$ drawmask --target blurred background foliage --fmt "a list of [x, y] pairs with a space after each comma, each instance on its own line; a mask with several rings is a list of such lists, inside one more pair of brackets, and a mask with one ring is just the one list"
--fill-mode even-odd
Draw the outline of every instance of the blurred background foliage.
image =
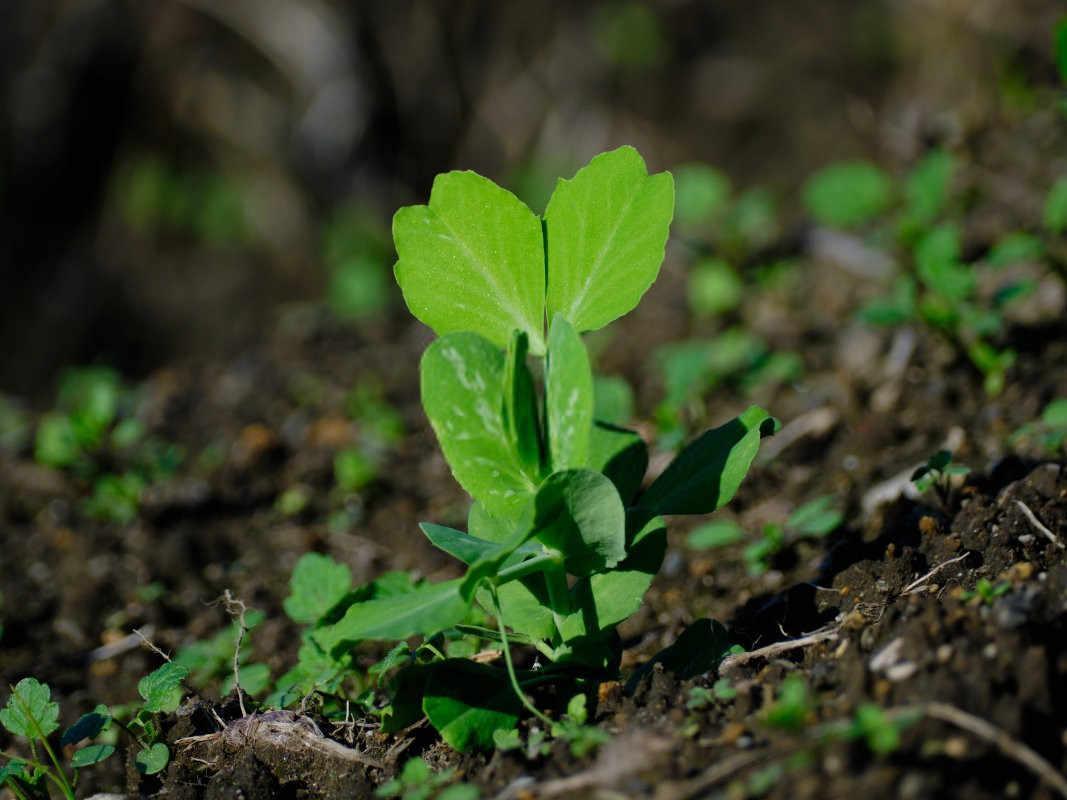
[[[387, 3], [291, 0], [7, 0], [0, 38], [0, 389], [48, 404], [63, 366], [98, 362], [134, 379], [170, 361], [236, 351], [262, 337], [284, 303], [325, 301], [339, 318], [384, 325], [395, 302], [389, 218], [398, 205], [425, 200], [434, 174], [450, 168], [474, 169], [506, 184], [539, 211], [556, 181], [596, 152], [627, 142], [639, 147], [652, 168], [677, 170], [679, 216], [670, 258], [698, 266], [687, 299], [695, 318], [729, 312], [741, 297], [737, 268], [757, 250], [791, 236], [802, 202], [837, 225], [859, 224], [891, 202], [889, 186], [870, 161], [899, 174], [934, 146], [970, 153], [1000, 201], [990, 218], [1033, 219], [1053, 174], [1065, 174], [1062, 116], [1042, 123], [1036, 89], [1058, 79], [1051, 32], [1064, 7], [1053, 0], [756, 0], [744, 3], [700, 0], [505, 3], [402, 0]], [[795, 369], [790, 358], [738, 333], [729, 352], [775, 376]], [[1006, 124], [1033, 125], [1041, 147], [1022, 150], [997, 138]], [[683, 384], [693, 352], [664, 352], [664, 368]], [[836, 220], [839, 192], [860, 183], [863, 202]], [[833, 162], [837, 167], [803, 198], [804, 179]], [[662, 412], [669, 417], [688, 401], [680, 387]]]

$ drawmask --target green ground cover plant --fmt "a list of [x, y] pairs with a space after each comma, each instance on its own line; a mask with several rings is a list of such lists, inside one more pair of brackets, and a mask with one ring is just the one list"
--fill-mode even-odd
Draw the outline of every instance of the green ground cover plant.
[[[62, 733], [58, 741], [62, 749], [55, 748], [54, 734], [59, 730], [60, 707], [51, 697], [51, 688], [32, 677], [25, 678], [12, 688], [6, 703], [0, 711], [0, 724], [11, 734], [27, 743], [28, 755], [0, 751], [0, 788], [7, 788], [19, 800], [49, 795], [49, 784], [65, 798], [74, 800], [79, 770], [101, 763], [115, 754], [118, 731], [124, 732], [137, 744], [134, 766], [141, 774], [156, 774], [165, 768], [170, 759], [170, 750], [160, 739], [158, 715], [176, 711], [184, 695], [183, 683], [189, 671], [180, 664], [168, 662], [140, 680], [137, 688], [143, 702], [121, 707], [110, 707], [101, 704], [82, 716]], [[73, 748], [65, 764], [61, 756], [67, 748]]]
[[[1057, 240], [1067, 225], [1067, 191], [1059, 180], [1050, 190], [1044, 212], [1043, 233], [1036, 221], [1033, 230], [1010, 231], [991, 243], [980, 258], [965, 258], [954, 186], [959, 168], [951, 153], [935, 149], [922, 158], [899, 185], [878, 167], [865, 162], [835, 163], [812, 175], [804, 187], [803, 198], [809, 214], [820, 225], [860, 234], [871, 246], [893, 255], [901, 266], [885, 293], [862, 308], [860, 318], [876, 327], [922, 323], [942, 336], [983, 375], [987, 394], [999, 394], [1017, 354], [1003, 344], [1009, 307], [1035, 290], [1034, 279], [1015, 277], [1008, 268], [1020, 264], [1036, 264], [1064, 278], [1064, 263], [1055, 253]], [[995, 291], [983, 291], [983, 285], [996, 284]]]
[[[454, 476], [473, 499], [466, 532], [431, 523], [420, 526], [431, 543], [466, 565], [464, 576], [437, 584], [382, 579], [353, 592], [347, 570], [320, 557], [302, 563], [286, 608], [291, 617], [309, 625], [297, 668], [277, 687], [292, 697], [319, 687], [337, 688], [351, 674], [355, 648], [366, 642], [398, 642], [374, 676], [387, 687], [387, 705], [376, 707], [386, 729], [397, 730], [424, 716], [458, 750], [494, 747], [496, 732], [512, 730], [524, 710], [578, 749], [586, 747], [584, 700], [573, 700], [562, 723], [554, 723], [526, 693], [544, 683], [578, 684], [616, 671], [620, 649], [615, 626], [636, 611], [662, 560], [666, 546], [664, 514], [710, 514], [732, 498], [775, 420], [757, 406], [697, 438], [643, 491], [648, 449], [638, 434], [595, 419], [594, 377], [581, 333], [603, 327], [634, 307], [659, 273], [673, 211], [673, 181], [668, 173], [649, 175], [639, 153], [628, 146], [596, 157], [570, 180], [560, 180], [541, 219], [508, 191], [471, 171], [438, 175], [428, 205], [402, 208], [394, 219], [398, 282], [411, 312], [439, 335], [421, 358], [422, 403]], [[448, 654], [449, 645], [474, 634], [502, 651], [505, 670]], [[533, 647], [550, 665], [540, 670], [517, 670], [511, 655], [514, 643]]]
[[[784, 522], [771, 522], [764, 525], [758, 537], [750, 541], [742, 552], [749, 574], [760, 575], [768, 570], [774, 557], [785, 548], [801, 539], [820, 538], [828, 535], [838, 528], [843, 520], [843, 514], [831, 496], [820, 496], [796, 508]], [[704, 550], [728, 546], [744, 541], [748, 538], [739, 524], [733, 520], [723, 519], [711, 521], [692, 530], [687, 537], [687, 543], [690, 548]]]
[[92, 366], [68, 369], [63, 374], [58, 387], [55, 409], [43, 416], [37, 426], [34, 447], [35, 460], [44, 466], [65, 471], [88, 484], [89, 494], [83, 505], [84, 514], [94, 519], [121, 524], [129, 523], [137, 516], [142, 492], [150, 484], [174, 474], [185, 456], [178, 446], [148, 435], [134, 413], [136, 404], [135, 392], [125, 385], [116, 371], [108, 367]]

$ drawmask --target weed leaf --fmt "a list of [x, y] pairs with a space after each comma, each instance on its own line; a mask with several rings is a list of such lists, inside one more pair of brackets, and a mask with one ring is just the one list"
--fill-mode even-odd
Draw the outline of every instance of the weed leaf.
[[158, 742], [141, 750], [135, 755], [135, 766], [139, 773], [146, 775], [152, 775], [162, 771], [170, 760], [170, 752], [165, 744]]
[[102, 762], [111, 756], [115, 751], [115, 746], [108, 744], [93, 744], [77, 750], [72, 754], [70, 762], [72, 767], [77, 768], [84, 768]]
[[169, 661], [139, 681], [138, 692], [144, 700], [144, 710], [155, 713], [160, 712], [166, 713], [175, 711], [180, 704], [183, 693], [182, 682], [187, 676], [189, 671], [185, 666]]
[[300, 558], [295, 567], [290, 580], [290, 595], [284, 601], [283, 606], [290, 619], [305, 624], [313, 624], [326, 614], [347, 595], [351, 587], [351, 573], [347, 565], [336, 562], [328, 556], [317, 553], [307, 553]]
[[804, 188], [804, 201], [808, 210], [820, 224], [836, 227], [850, 227], [860, 225], [873, 219], [883, 212], [890, 202], [892, 192], [890, 179], [878, 167], [866, 162], [842, 162], [822, 169], [810, 178]]
[[78, 743], [84, 740], [94, 738], [107, 726], [111, 719], [110, 711], [106, 705], [100, 704], [93, 711], [83, 715], [71, 726], [64, 732], [61, 738], [61, 744], [65, 746]]
[[48, 736], [58, 729], [59, 706], [52, 701], [50, 687], [29, 676], [21, 680], [15, 687], [6, 705], [0, 712], [0, 723], [12, 734], [32, 740], [39, 740]]

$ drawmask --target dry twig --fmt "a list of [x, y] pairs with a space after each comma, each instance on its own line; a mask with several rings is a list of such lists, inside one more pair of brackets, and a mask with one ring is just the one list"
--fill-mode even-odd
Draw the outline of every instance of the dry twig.
[[822, 641], [837, 639], [840, 626], [835, 625], [795, 639], [774, 643], [758, 649], [726, 657], [719, 665], [719, 674], [724, 675], [750, 661], [761, 658], [770, 658], [791, 650], [812, 645]]
[[1063, 797], [1067, 799], [1067, 779], [1039, 754], [1023, 742], [1015, 739], [1001, 729], [989, 722], [949, 704], [938, 702], [930, 702], [917, 707], [927, 716], [949, 723], [978, 737], [996, 746], [1002, 753], [1028, 769]]
[[1015, 502], [1031, 524], [1036, 530], [1051, 541], [1058, 548], [1063, 549], [1064, 545], [1036, 516], [1032, 510], [1021, 500], [1016, 500]]
[[922, 586], [945, 567], [958, 562], [966, 558], [971, 553], [967, 552], [957, 557], [938, 564], [926, 574], [912, 582], [901, 591], [901, 596], [906, 596]]

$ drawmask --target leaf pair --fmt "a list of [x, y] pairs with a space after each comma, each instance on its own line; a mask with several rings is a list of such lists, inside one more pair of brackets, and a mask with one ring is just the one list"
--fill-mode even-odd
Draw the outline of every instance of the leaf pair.
[[579, 331], [596, 330], [631, 310], [654, 281], [662, 261], [674, 204], [673, 180], [669, 173], [648, 175], [644, 161], [634, 148], [625, 147], [597, 156], [570, 180], [559, 180], [542, 221], [514, 195], [474, 172], [449, 172], [436, 177], [428, 205], [401, 208], [394, 217], [393, 234], [398, 256], [395, 273], [410, 311], [439, 335], [462, 331], [478, 333], [499, 347], [505, 347], [514, 329], [527, 334], [533, 355], [546, 352], [545, 324], [559, 312]]

